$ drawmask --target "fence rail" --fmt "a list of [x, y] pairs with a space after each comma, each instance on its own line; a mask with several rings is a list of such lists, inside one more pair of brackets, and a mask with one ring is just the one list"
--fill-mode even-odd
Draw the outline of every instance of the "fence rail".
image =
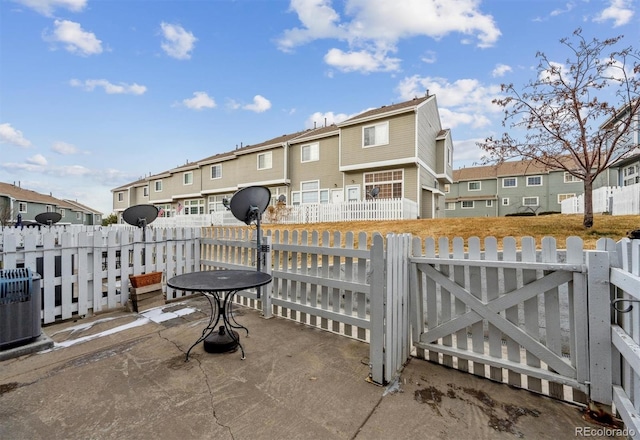
[[42, 318], [44, 324], [124, 306], [129, 298], [129, 275], [160, 271], [167, 277], [196, 270], [200, 268], [199, 229], [146, 229], [146, 240], [142, 240], [142, 230], [138, 228], [109, 228], [77, 232], [67, 231], [61, 228], [27, 229], [12, 234], [8, 228], [3, 231], [0, 253], [0, 268], [7, 269], [26, 267], [42, 275]]
[[[640, 214], [640, 183], [622, 187], [602, 187], [593, 191], [593, 213], [609, 213], [613, 215], [631, 215]], [[584, 194], [579, 196], [566, 199], [561, 202], [561, 214], [580, 214], [584, 213]]]
[[[518, 250], [514, 238], [504, 238], [500, 251], [495, 237], [485, 239], [483, 252], [479, 239], [453, 239], [451, 250], [448, 238], [419, 240], [406, 234], [376, 235], [278, 231], [263, 238], [268, 250], [262, 253], [264, 270], [274, 275], [271, 285], [238, 293], [235, 302], [261, 310], [265, 317], [278, 316], [370, 343], [371, 381], [384, 385], [395, 378], [415, 347], [416, 355], [454, 368], [566, 400], [585, 403], [590, 400], [613, 405], [629, 429], [639, 432], [640, 374], [640, 240], [599, 240], [596, 251], [583, 251], [581, 239], [568, 237], [566, 251], [556, 250], [554, 238], [544, 238], [539, 252], [533, 238], [524, 237]], [[203, 269], [256, 267], [255, 228], [148, 228], [144, 242], [140, 228], [119, 227], [73, 232], [51, 228], [20, 231], [2, 230], [0, 269], [27, 267], [42, 275], [42, 319], [44, 323], [123, 306], [128, 299], [129, 275], [161, 270], [167, 277]], [[176, 299], [186, 294], [166, 288], [166, 299]], [[614, 314], [612, 304], [619, 306]]]
[[[263, 217], [263, 223], [274, 223], [293, 224], [331, 222], [358, 221], [391, 220], [414, 219], [418, 218], [418, 207], [417, 203], [408, 199], [378, 199], [337, 203], [317, 203], [297, 205], [289, 205], [269, 206]], [[159, 218], [154, 221], [154, 226], [171, 227], [239, 226], [244, 224], [239, 221], [228, 211], [222, 211], [208, 214], [194, 215], [181, 215], [164, 218]]]
[[628, 429], [636, 431], [634, 438], [640, 438], [640, 419], [638, 415], [640, 411], [640, 240], [634, 240], [624, 239], [616, 244], [611, 240], [601, 239], [598, 243], [598, 249], [610, 251], [612, 264], [611, 270], [611, 298], [616, 307], [613, 321], [611, 325], [611, 339], [613, 347], [613, 357], [614, 361], [612, 366], [613, 386], [613, 403]]

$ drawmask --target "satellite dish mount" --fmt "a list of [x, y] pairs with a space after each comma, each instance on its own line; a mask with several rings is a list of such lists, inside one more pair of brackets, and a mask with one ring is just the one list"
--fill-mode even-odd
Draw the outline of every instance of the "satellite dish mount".
[[[231, 211], [235, 218], [249, 225], [255, 221], [257, 229], [257, 240], [256, 267], [258, 272], [261, 272], [262, 264], [263, 253], [269, 252], [268, 246], [263, 247], [261, 244], [261, 218], [262, 214], [266, 209], [271, 199], [271, 193], [268, 188], [260, 186], [250, 186], [238, 190], [232, 197], [228, 204], [223, 202]], [[261, 287], [257, 287], [257, 298], [260, 298]]]
[[[153, 222], [157, 218], [159, 211], [155, 205], [142, 204], [140, 205], [135, 205], [128, 208], [123, 212], [122, 217], [125, 222], [133, 226], [136, 226], [142, 228], [143, 236], [142, 241], [146, 244], [146, 229], [147, 225]], [[144, 262], [145, 259], [145, 251], [143, 247], [142, 258]]]

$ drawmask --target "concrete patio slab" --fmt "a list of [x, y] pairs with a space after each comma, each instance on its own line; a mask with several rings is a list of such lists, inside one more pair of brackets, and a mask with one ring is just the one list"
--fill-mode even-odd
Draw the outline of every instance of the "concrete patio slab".
[[206, 353], [201, 344], [193, 349], [188, 363], [184, 355], [208, 321], [208, 305], [205, 299], [197, 297], [140, 314], [120, 311], [48, 326], [44, 330], [55, 343], [53, 349], [0, 362], [0, 439], [294, 439], [364, 439], [515, 438], [545, 439], [576, 438], [576, 428], [589, 428], [593, 434], [604, 428], [584, 420], [580, 408], [416, 359], [409, 362], [399, 380], [386, 388], [367, 383], [369, 345], [279, 318], [265, 320], [254, 310], [235, 307], [236, 319], [250, 330], [249, 338], [240, 332], [247, 359], [242, 360], [239, 351], [221, 354]]

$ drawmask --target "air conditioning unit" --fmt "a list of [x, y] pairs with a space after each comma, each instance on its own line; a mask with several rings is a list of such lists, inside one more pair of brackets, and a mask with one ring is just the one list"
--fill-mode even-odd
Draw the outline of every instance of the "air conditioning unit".
[[21, 268], [0, 270], [0, 350], [11, 348], [26, 344], [41, 335], [41, 300], [40, 275], [31, 271], [30, 269]]

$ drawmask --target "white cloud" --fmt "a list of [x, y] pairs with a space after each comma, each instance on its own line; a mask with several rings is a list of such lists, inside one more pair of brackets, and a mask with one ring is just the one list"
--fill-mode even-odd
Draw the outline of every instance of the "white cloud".
[[31, 142], [23, 136], [22, 132], [14, 128], [8, 123], [0, 124], [0, 143], [6, 143], [14, 145], [25, 148], [31, 147]]
[[610, 5], [599, 13], [593, 20], [597, 22], [604, 22], [609, 20], [613, 20], [613, 26], [618, 27], [626, 24], [630, 22], [634, 14], [634, 10], [632, 8], [632, 0], [610, 0]]
[[484, 138], [472, 138], [458, 141], [454, 141], [454, 167], [457, 168], [464, 166], [476, 166], [481, 164], [482, 157], [485, 153], [477, 144], [477, 143], [486, 141]]
[[564, 7], [564, 9], [558, 8], [554, 10], [550, 13], [550, 16], [558, 16], [569, 12], [575, 8], [575, 3], [573, 2], [567, 2]]
[[132, 84], [121, 83], [117, 84], [110, 83], [108, 80], [102, 79], [91, 79], [83, 81], [73, 79], [69, 82], [72, 87], [80, 87], [87, 91], [92, 91], [97, 87], [101, 87], [108, 94], [126, 94], [141, 95], [145, 93], [147, 89], [146, 86], [143, 86], [136, 83]]
[[181, 26], [162, 22], [161, 25], [162, 34], [164, 39], [161, 44], [162, 49], [170, 56], [177, 59], [191, 59], [191, 52], [197, 39], [192, 33], [187, 31]]
[[101, 53], [103, 49], [101, 40], [97, 39], [95, 34], [83, 30], [80, 24], [67, 20], [54, 20], [55, 30], [50, 34], [44, 33], [43, 40], [53, 43], [62, 43], [67, 51], [83, 56], [87, 56]]
[[314, 112], [305, 122], [305, 128], [319, 128], [324, 126], [328, 126], [332, 124], [337, 124], [349, 118], [354, 115], [349, 115], [342, 113], [336, 114], [332, 112]]
[[437, 61], [437, 57], [435, 52], [431, 51], [427, 51], [421, 58], [421, 62], [422, 61], [428, 64], [432, 64], [436, 62]]
[[497, 64], [493, 71], [492, 72], [492, 76], [495, 77], [502, 77], [508, 72], [512, 72], [513, 69], [509, 66], [504, 64]]
[[87, 0], [14, 0], [45, 16], [50, 17], [53, 15], [55, 9], [60, 8], [66, 9], [72, 12], [80, 12], [87, 6]]
[[253, 103], [243, 106], [243, 109], [253, 111], [257, 113], [261, 113], [271, 108], [271, 102], [267, 99], [260, 95], [255, 95], [253, 101]]
[[25, 160], [29, 164], [39, 166], [46, 166], [48, 163], [46, 159], [43, 155], [39, 154], [37, 154]]
[[209, 97], [207, 93], [199, 91], [193, 93], [194, 97], [189, 99], [185, 99], [182, 101], [183, 105], [190, 109], [201, 110], [205, 108], [213, 108], [217, 106], [213, 98]]
[[395, 51], [399, 40], [420, 36], [426, 36], [437, 40], [453, 33], [462, 34], [464, 45], [474, 41], [479, 47], [492, 47], [501, 34], [491, 15], [483, 14], [478, 7], [480, 3], [476, 0], [399, 0], [392, 2], [385, 0], [346, 0], [342, 17], [333, 7], [331, 0], [291, 0], [290, 10], [297, 14], [302, 26], [286, 30], [277, 42], [278, 48], [283, 51], [290, 52], [296, 47], [317, 39], [334, 39], [348, 43], [349, 50], [333, 49], [324, 57], [326, 62], [334, 62], [344, 71], [366, 71], [369, 66], [373, 71], [382, 70], [399, 70], [399, 60], [386, 56]]
[[79, 153], [79, 151], [74, 145], [60, 141], [56, 141], [52, 146], [51, 150], [59, 154], [64, 155], [70, 155]]
[[360, 51], [344, 52], [339, 49], [333, 48], [325, 55], [324, 60], [327, 64], [345, 72], [359, 71], [365, 73], [380, 71], [395, 71], [399, 69], [400, 59], [387, 57], [385, 52], [371, 53], [364, 50]]
[[501, 92], [499, 85], [484, 85], [474, 79], [461, 79], [451, 83], [444, 78], [422, 77], [415, 75], [401, 80], [397, 88], [402, 99], [407, 100], [424, 95], [428, 89], [430, 96], [435, 94], [438, 102], [440, 116], [444, 127], [451, 128], [461, 125], [468, 125], [474, 128], [487, 127], [491, 122], [489, 116], [500, 113], [500, 107], [493, 104], [492, 100], [499, 97]]

